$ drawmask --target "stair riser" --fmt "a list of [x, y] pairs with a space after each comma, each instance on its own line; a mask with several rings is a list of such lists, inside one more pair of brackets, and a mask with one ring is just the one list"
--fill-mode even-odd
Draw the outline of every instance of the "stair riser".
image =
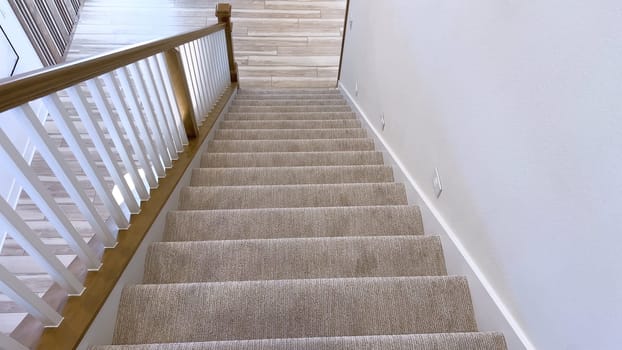
[[292, 239], [230, 241], [161, 243], [153, 244], [149, 250], [146, 261], [144, 283], [150, 284], [163, 283], [216, 282], [255, 280], [275, 280], [317, 278], [390, 277], [411, 276], [438, 276], [446, 274], [440, 241], [437, 237], [415, 237], [401, 236], [403, 237]]
[[304, 120], [308, 121], [317, 120], [356, 119], [355, 114], [351, 112], [318, 112], [310, 113], [306, 112], [290, 113], [278, 113], [278, 114], [266, 112], [260, 113], [234, 113], [230, 111], [225, 117], [225, 121], [244, 120], [270, 120], [274, 121], [279, 120], [290, 120], [288, 121]]
[[262, 239], [312, 237], [371, 236], [412, 235], [420, 235], [424, 233], [420, 210], [413, 206], [381, 206], [379, 207], [359, 207], [284, 209], [234, 210], [176, 211], [168, 214], [165, 235], [165, 241], [235, 240], [242, 239]]
[[498, 333], [470, 332], [468, 333], [416, 334], [408, 335], [393, 335], [350, 337], [326, 337], [252, 340], [248, 341], [229, 341], [175, 344], [161, 344], [130, 346], [119, 345], [115, 346], [96, 346], [91, 350], [259, 350], [340, 350], [411, 350], [415, 349], [456, 350], [507, 350], [503, 335]]
[[329, 184], [352, 183], [378, 183], [394, 181], [391, 167], [379, 166], [347, 167], [336, 166], [334, 167], [304, 167], [282, 168], [259, 168], [215, 169], [193, 169], [191, 181], [191, 186], [232, 186], [255, 185], [282, 185], [305, 184]]
[[324, 152], [347, 151], [374, 151], [374, 146], [373, 141], [366, 139], [347, 139], [345, 140], [259, 140], [255, 141], [233, 140], [219, 140], [211, 141], [208, 147], [208, 152], [233, 152], [237, 153], [256, 152]]
[[305, 139], [338, 139], [361, 138], [367, 137], [366, 131], [361, 128], [356, 128], [352, 129], [270, 129], [240, 130], [222, 129], [217, 131], [214, 140], [282, 140]]
[[281, 106], [342, 106], [347, 104], [345, 100], [341, 99], [318, 99], [314, 100], [294, 99], [281, 100], [277, 99], [272, 99], [268, 100], [262, 99], [257, 100], [253, 99], [236, 99], [232, 106], [268, 106], [272, 107]]
[[238, 94], [236, 97], [236, 101], [249, 100], [343, 100], [342, 95], [338, 94], [253, 94]]
[[231, 112], [238, 113], [274, 113], [307, 112], [351, 112], [350, 106], [274, 106], [276, 107], [268, 106], [231, 106], [229, 110]]
[[336, 120], [302, 121], [223, 121], [220, 125], [220, 130], [237, 129], [235, 130], [244, 129], [329, 129], [334, 128], [338, 129], [345, 128], [360, 128], [361, 124], [358, 120], [350, 119], [351, 120]]
[[341, 95], [339, 89], [291, 89], [287, 90], [283, 89], [276, 89], [256, 90], [252, 90], [242, 89], [238, 92], [238, 96], [261, 95], [289, 95], [293, 94], [300, 95], [311, 95], [324, 94]]
[[242, 153], [207, 153], [202, 156], [201, 167], [212, 168], [247, 167], [274, 167], [307, 166], [372, 165], [383, 165], [383, 158], [381, 152], [365, 151], [363, 152], [348, 152], [286, 153], [256, 153], [252, 154]]
[[181, 210], [203, 209], [207, 210], [218, 209], [276, 208], [332, 207], [345, 206], [407, 205], [405, 190], [401, 184], [343, 184], [341, 185], [313, 185], [280, 186], [203, 187], [189, 187], [182, 189], [180, 204]]

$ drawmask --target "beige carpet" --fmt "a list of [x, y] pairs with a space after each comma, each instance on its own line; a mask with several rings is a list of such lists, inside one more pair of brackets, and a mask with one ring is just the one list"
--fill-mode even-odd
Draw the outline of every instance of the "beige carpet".
[[419, 208], [408, 205], [404, 185], [394, 182], [392, 169], [384, 165], [382, 156], [337, 90], [307, 90], [241, 91], [201, 161], [201, 168], [193, 170], [191, 185], [181, 191], [180, 209], [168, 214], [165, 241], [151, 245], [146, 261], [144, 284], [126, 287], [122, 295], [114, 337], [115, 345], [96, 347], [100, 350], [299, 349], [395, 349], [506, 349], [504, 338], [500, 333], [478, 332], [466, 278], [447, 275], [440, 239], [434, 236], [424, 236]]

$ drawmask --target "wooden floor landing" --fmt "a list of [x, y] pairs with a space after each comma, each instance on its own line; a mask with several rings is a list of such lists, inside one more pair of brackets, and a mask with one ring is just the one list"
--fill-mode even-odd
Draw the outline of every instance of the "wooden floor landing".
[[234, 36], [235, 54], [239, 67], [241, 87], [336, 87], [346, 4], [346, 0], [324, 0], [320, 1], [298, 0], [219, 0], [86, 0], [67, 56], [68, 61], [101, 53], [127, 45], [199, 28], [216, 22], [214, 11], [217, 2], [230, 2], [233, 7]]

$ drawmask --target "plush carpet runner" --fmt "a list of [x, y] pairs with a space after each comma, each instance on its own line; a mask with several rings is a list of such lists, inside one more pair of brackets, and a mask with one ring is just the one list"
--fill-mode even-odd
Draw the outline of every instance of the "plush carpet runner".
[[146, 262], [144, 284], [126, 287], [122, 295], [114, 337], [114, 345], [96, 347], [100, 350], [127, 349], [161, 350], [308, 349], [461, 349], [506, 349], [501, 333], [478, 333], [466, 278], [447, 275], [440, 240], [434, 236], [424, 236], [419, 208], [408, 205], [404, 185], [394, 182], [392, 169], [384, 165], [382, 154], [374, 150], [374, 143], [337, 90], [307, 90], [240, 92], [202, 158], [201, 168], [193, 171], [191, 186], [182, 190], [180, 210], [169, 213], [165, 241], [151, 245]]

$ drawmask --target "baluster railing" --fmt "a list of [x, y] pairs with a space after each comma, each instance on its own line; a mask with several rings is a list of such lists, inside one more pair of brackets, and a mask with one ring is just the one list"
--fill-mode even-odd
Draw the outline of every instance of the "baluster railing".
[[[38, 327], [56, 327], [57, 332], [43, 334], [40, 347], [47, 348], [75, 347], [128, 263], [157, 214], [140, 213], [144, 206], [161, 208], [168, 195], [157, 191], [171, 191], [183, 173], [177, 166], [189, 167], [192, 156], [185, 153], [188, 148], [195, 153], [214, 121], [210, 116], [219, 114], [237, 86], [237, 69], [232, 55], [230, 5], [218, 4], [219, 24], [195, 31], [126, 48], [85, 60], [55, 66], [0, 82], [0, 163], [27, 196], [30, 210], [39, 210], [47, 228], [65, 243], [76, 259], [69, 267], [60, 260], [53, 249], [20, 209], [0, 196], [0, 232], [5, 232], [68, 297], [66, 313], [58, 307], [62, 302], [52, 302], [45, 296], [36, 293], [10, 268], [0, 264], [0, 292], [28, 315], [23, 322], [37, 322]], [[0, 333], [0, 349], [23, 349], [32, 347], [32, 343]], [[15, 140], [27, 141], [35, 147], [38, 157], [33, 163], [20, 152]], [[33, 109], [34, 102], [46, 108], [48, 117], [42, 122]], [[19, 130], [7, 127], [2, 120], [18, 120]], [[76, 273], [74, 264], [90, 271], [86, 278]], [[89, 224], [88, 234], [77, 228], [76, 220]], [[91, 311], [88, 316], [75, 311], [76, 304]], [[54, 176], [52, 182], [40, 172], [47, 168]], [[67, 204], [77, 209], [67, 212]], [[155, 195], [160, 202], [151, 204]], [[64, 328], [67, 321], [74, 323]], [[56, 196], [62, 192], [63, 200]]]

